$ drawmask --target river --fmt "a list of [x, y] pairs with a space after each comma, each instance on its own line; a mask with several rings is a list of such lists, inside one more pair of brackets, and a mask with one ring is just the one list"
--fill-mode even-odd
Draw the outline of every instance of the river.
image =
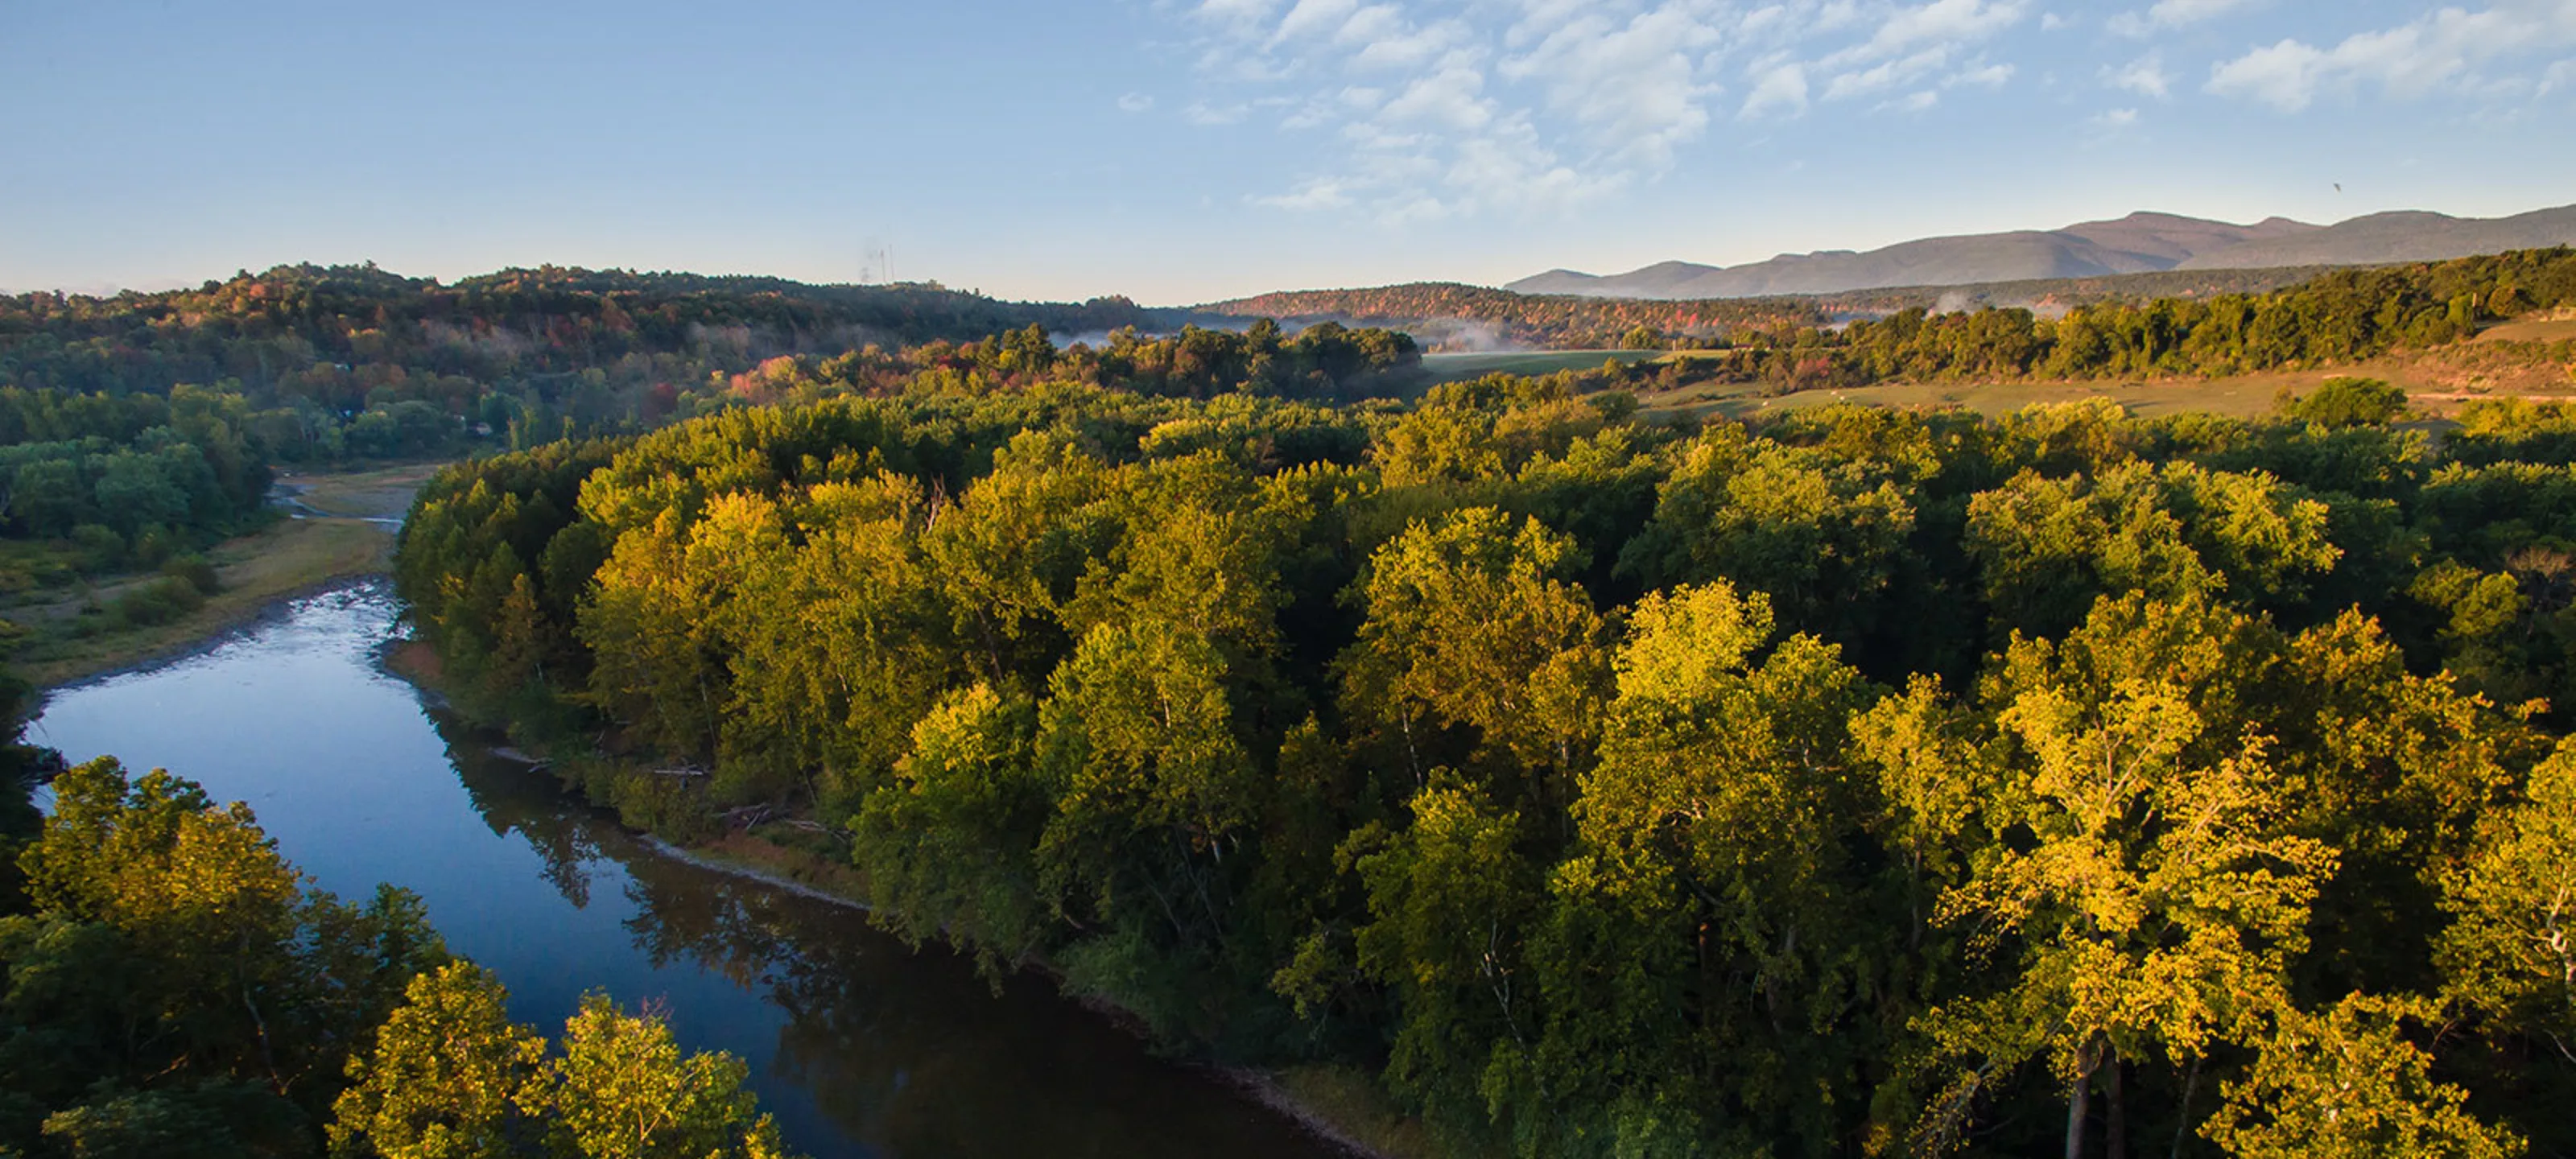
[[1229, 1159], [1315, 1159], [1340, 1153], [1211, 1073], [1154, 1056], [1137, 1040], [1032, 976], [1008, 978], [998, 993], [963, 960], [933, 948], [914, 953], [850, 909], [670, 859], [559, 791], [551, 778], [499, 759], [374, 661], [399, 612], [390, 590], [372, 582], [299, 600], [271, 618], [192, 657], [56, 692], [28, 734], [76, 762], [111, 753], [137, 771], [159, 766], [200, 782], [217, 801], [246, 800], [285, 855], [325, 888], [361, 901], [382, 881], [417, 891], [452, 949], [493, 969], [510, 988], [515, 1017], [554, 1031], [590, 989], [662, 1010], [688, 1049], [725, 1049], [747, 1059], [763, 1108], [777, 1115], [793, 1147], [813, 1157], [1225, 1156]]

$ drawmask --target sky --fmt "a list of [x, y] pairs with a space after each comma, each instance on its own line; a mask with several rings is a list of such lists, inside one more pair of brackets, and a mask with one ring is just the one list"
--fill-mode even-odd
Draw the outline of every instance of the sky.
[[1719, 264], [1942, 234], [2056, 226], [2148, 209], [2246, 222], [2277, 214], [2321, 223], [2394, 208], [2492, 217], [2576, 200], [2576, 0], [2476, 0], [2460, 6], [2336, 0], [883, 0], [359, 3], [0, 0], [0, 290], [164, 288], [294, 262], [361, 263], [440, 279], [536, 264], [777, 275], [812, 281], [929, 280], [1008, 298], [1064, 300], [1119, 293], [1149, 304], [1187, 304], [1272, 290], [1444, 279], [1494, 285], [1557, 266], [1611, 274], [1669, 258]]

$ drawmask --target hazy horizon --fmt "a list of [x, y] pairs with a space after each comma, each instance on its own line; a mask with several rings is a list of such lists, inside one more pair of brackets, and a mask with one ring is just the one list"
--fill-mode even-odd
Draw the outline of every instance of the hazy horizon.
[[538, 264], [771, 275], [812, 282], [931, 280], [1004, 298], [1066, 300], [1116, 293], [1159, 306], [1286, 289], [1441, 280], [1495, 285], [1555, 267], [1614, 273], [1673, 258], [1722, 266], [1817, 249], [1863, 250], [1919, 237], [2052, 227], [2146, 210], [2245, 222], [2276, 215], [2323, 223], [2398, 208], [2491, 218], [2569, 202], [2576, 146], [2545, 127], [2576, 111], [2576, 0], [2508, 0], [2437, 11], [2375, 0], [2321, 10], [2280, 0], [2146, 0], [2092, 12], [2027, 0], [1526, 3], [1319, 0], [1118, 0], [1102, 5], [768, 6], [715, 21], [675, 5], [461, 6], [354, 14], [315, 4], [196, 10], [39, 0], [0, 12], [0, 61], [27, 95], [0, 135], [21, 176], [0, 189], [0, 288], [93, 291], [187, 285], [289, 262], [362, 263], [442, 279]]

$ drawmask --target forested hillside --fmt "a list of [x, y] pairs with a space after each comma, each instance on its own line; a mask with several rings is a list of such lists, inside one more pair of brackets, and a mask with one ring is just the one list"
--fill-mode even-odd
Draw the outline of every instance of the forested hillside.
[[560, 444], [454, 467], [423, 493], [402, 538], [397, 577], [460, 702], [553, 753], [572, 780], [634, 821], [686, 839], [779, 811], [818, 823], [863, 877], [878, 921], [914, 940], [950, 940], [996, 967], [1038, 959], [1180, 1041], [1238, 1060], [1335, 1059], [1366, 1067], [1463, 1151], [1530, 1155], [2571, 1154], [2576, 992], [2564, 901], [2576, 890], [2576, 666], [2576, 407], [2490, 403], [2445, 438], [2394, 424], [2402, 401], [2368, 383], [2336, 382], [2272, 421], [2128, 418], [2109, 405], [2040, 408], [2007, 419], [1834, 408], [1755, 427], [1640, 423], [1627, 396], [1504, 377], [1437, 388], [1416, 405], [1339, 405], [1239, 392], [1201, 398], [1080, 383], [970, 391], [930, 371], [908, 389], [724, 412], [637, 438]]
[[0, 385], [63, 394], [165, 394], [180, 383], [240, 395], [252, 412], [247, 431], [284, 463], [452, 451], [478, 428], [531, 445], [564, 435], [641, 429], [669, 418], [683, 395], [704, 391], [711, 377], [739, 373], [777, 356], [973, 340], [1034, 324], [1071, 335], [1146, 323], [1134, 304], [1113, 297], [1076, 305], [1015, 304], [929, 286], [815, 286], [775, 279], [548, 268], [504, 271], [444, 285], [369, 267], [284, 266], [191, 290], [97, 298], [38, 293], [0, 298]]

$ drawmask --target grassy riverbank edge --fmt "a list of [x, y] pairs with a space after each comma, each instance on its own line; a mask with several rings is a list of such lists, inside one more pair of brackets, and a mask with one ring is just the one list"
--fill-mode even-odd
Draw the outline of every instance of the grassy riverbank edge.
[[[1277, 1069], [1210, 1064], [1205, 1068], [1320, 1139], [1360, 1159], [1466, 1159], [1438, 1146], [1421, 1123], [1403, 1114], [1371, 1074], [1340, 1064], [1301, 1064]], [[755, 881], [813, 900], [863, 911], [870, 908], [858, 895], [856, 871], [809, 850], [767, 838], [755, 827], [730, 831], [712, 840], [683, 845], [626, 825], [655, 854], [712, 872]], [[378, 654], [381, 668], [430, 695], [444, 700], [441, 659], [427, 642], [404, 637], [387, 643]], [[1133, 1032], [1143, 1034], [1143, 1019], [1096, 996], [1067, 994]], [[1054, 979], [1057, 975], [1042, 961], [1027, 967]]]
[[210, 555], [232, 561], [218, 565], [223, 586], [196, 609], [168, 623], [86, 636], [43, 640], [14, 662], [21, 674], [38, 688], [48, 692], [179, 659], [215, 645], [238, 630], [263, 619], [294, 600], [386, 573], [392, 536], [362, 520], [290, 520], [217, 546]]
[[[36, 635], [12, 664], [41, 694], [169, 663], [217, 646], [237, 632], [277, 614], [298, 599], [388, 575], [395, 539], [394, 526], [409, 505], [412, 492], [441, 464], [415, 462], [365, 470], [282, 476], [278, 485], [301, 515], [282, 515], [258, 530], [221, 542], [205, 552], [220, 585], [201, 606], [166, 623], [84, 635], [61, 631], [58, 625], [81, 600], [68, 597], [11, 611], [12, 616], [27, 615]], [[121, 592], [158, 579], [158, 572], [100, 578], [87, 584], [87, 601], [104, 604]]]

